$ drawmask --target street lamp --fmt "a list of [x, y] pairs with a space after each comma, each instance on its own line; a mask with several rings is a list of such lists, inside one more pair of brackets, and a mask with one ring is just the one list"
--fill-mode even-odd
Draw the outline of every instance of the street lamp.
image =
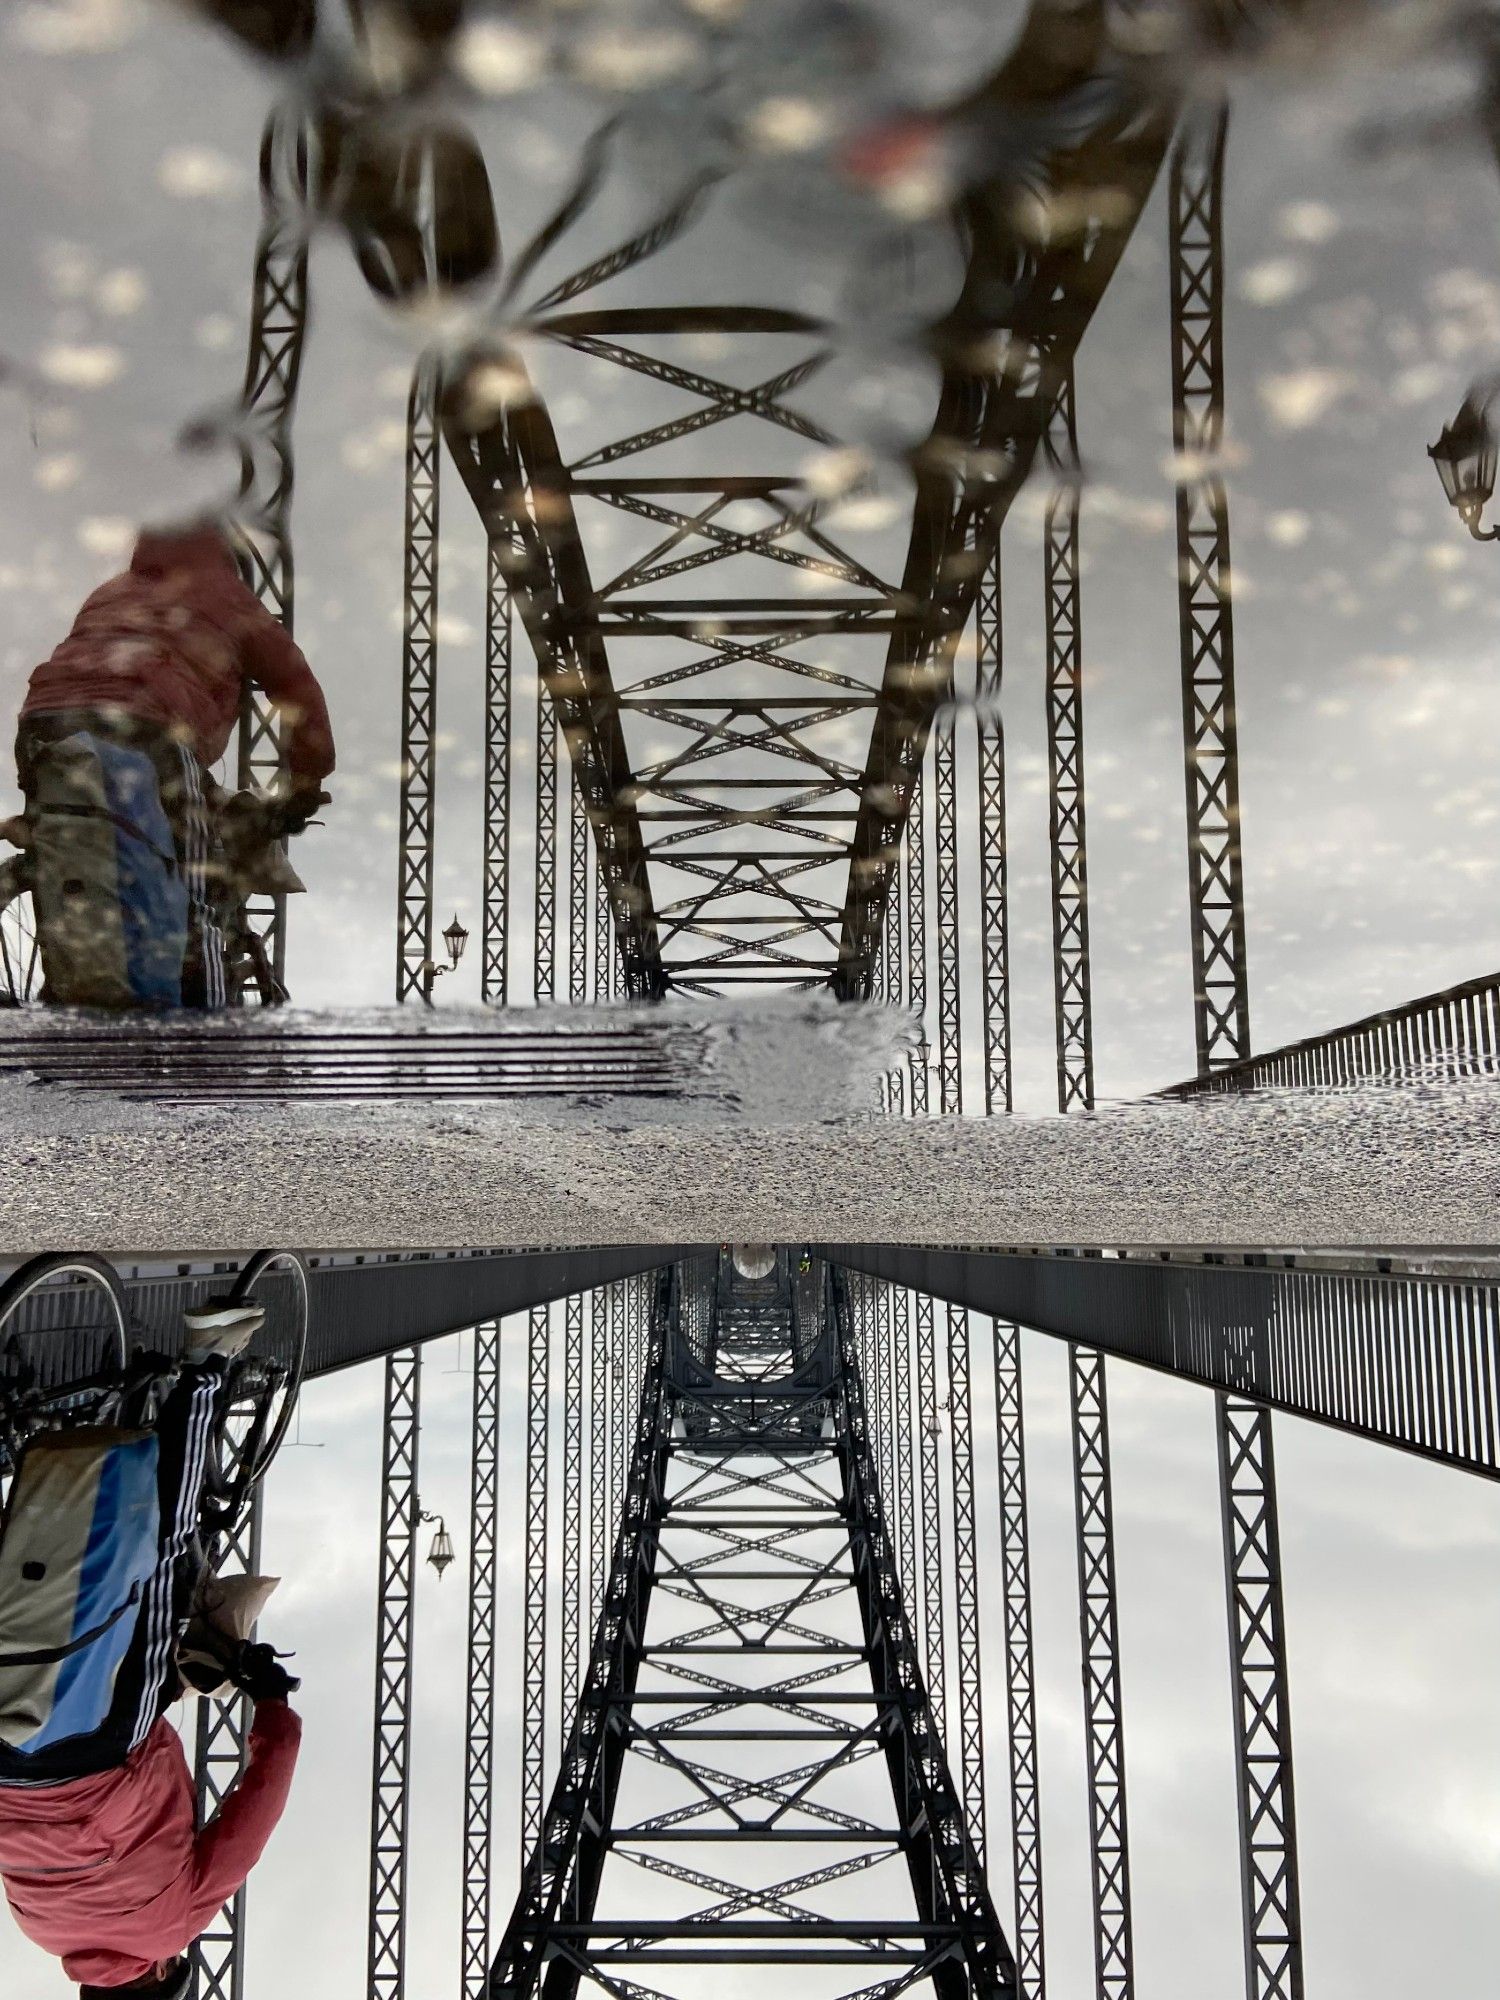
[[1476, 541], [1500, 540], [1500, 528], [1480, 529], [1480, 518], [1494, 491], [1497, 466], [1497, 442], [1488, 415], [1493, 390], [1480, 397], [1472, 390], [1452, 424], [1444, 427], [1437, 443], [1428, 448], [1448, 499]]
[[439, 966], [432, 958], [425, 959], [422, 966], [423, 980], [423, 998], [430, 1006], [436, 978], [456, 969], [464, 953], [470, 935], [455, 913], [451, 923], [441, 933], [449, 961], [448, 966]]
[[419, 1511], [419, 1523], [436, 1523], [436, 1528], [427, 1558], [429, 1565], [433, 1567], [441, 1578], [446, 1569], [455, 1559], [453, 1545], [443, 1517], [424, 1511]]

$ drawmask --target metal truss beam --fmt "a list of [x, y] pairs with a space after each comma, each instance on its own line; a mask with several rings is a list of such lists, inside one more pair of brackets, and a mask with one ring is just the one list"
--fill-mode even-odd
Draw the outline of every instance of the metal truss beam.
[[917, 1481], [922, 1588], [919, 1628], [922, 1641], [923, 1671], [936, 1735], [946, 1740], [946, 1625], [944, 1603], [942, 1504], [939, 1464], [939, 1442], [942, 1432], [940, 1409], [948, 1400], [940, 1390], [934, 1309], [931, 1297], [920, 1293], [914, 1299], [917, 1412], [919, 1424], [919, 1461]]
[[927, 998], [927, 913], [925, 851], [926, 838], [922, 772], [919, 767], [914, 778], [904, 855], [905, 871], [903, 898], [906, 923], [907, 1004], [918, 1025], [919, 1043], [909, 1056], [911, 1109], [913, 1115], [926, 1115], [929, 1108], [929, 1049], [926, 1024]]
[[[1112, 274], [1159, 168], [1171, 128], [1173, 108], [1164, 96], [1144, 102], [1118, 74], [1106, 117], [1080, 141], [1051, 155], [1045, 169], [1050, 199], [1078, 203], [1088, 222], [1041, 253], [1017, 239], [1014, 205], [984, 190], [969, 205], [971, 260], [958, 320], [971, 327], [1002, 270], [1010, 271], [1010, 304], [1002, 331], [990, 319], [987, 357], [1001, 350], [1001, 364], [990, 373], [971, 346], [946, 356], [929, 471], [919, 451], [915, 533], [902, 585], [927, 611], [922, 632], [894, 634], [867, 762], [836, 986], [848, 994], [865, 993], [893, 858], [901, 836], [900, 807], [921, 764], [941, 686], [912, 673], [915, 662], [933, 654], [935, 643], [957, 643], [1011, 501], [1026, 476], [1079, 341]], [[1038, 6], [994, 83], [979, 94], [1011, 107], [1026, 101], [1038, 112], [1037, 79], [1045, 77], [1044, 92], [1097, 87], [1113, 63], [1104, 15], [1091, 16], [1059, 69], [1054, 15]], [[989, 484], [954, 495], [948, 469], [959, 440], [1000, 469]], [[1099, 205], [1107, 188], [1115, 205], [1111, 215]]]
[[[557, 211], [512, 259], [508, 301], [530, 339], [566, 350], [567, 365], [600, 385], [590, 406], [639, 409], [635, 377], [666, 397], [661, 420], [567, 446], [513, 350], [477, 352], [458, 368], [444, 421], [449, 446], [488, 530], [515, 533], [513, 585], [548, 695], [562, 720], [603, 864], [628, 995], [720, 991], [735, 983], [831, 984], [843, 997], [866, 997], [930, 726], [1005, 511], [1027, 475], [1058, 382], [1116, 266], [1167, 146], [1171, 107], [1143, 97], [1101, 17], [1090, 16], [1059, 57], [1052, 9], [1038, 3], [1007, 62], [976, 93], [1055, 136], [1037, 170], [1080, 226], [1041, 248], [1016, 218], [1008, 172], [968, 189], [953, 220], [968, 255], [961, 296], [933, 339], [940, 377], [929, 450], [913, 453], [917, 492], [902, 571], [882, 576], [859, 553], [835, 509], [845, 498], [796, 473], [748, 472], [756, 442], [837, 448], [808, 406], [833, 355], [828, 329], [802, 315], [728, 303], [595, 307], [585, 295], [671, 246], [678, 268], [692, 270], [686, 238], [717, 175], [707, 171], [632, 235], [537, 291], [542, 259], [560, 256], [606, 180], [614, 139], [601, 131]], [[862, 764], [833, 753], [820, 725], [859, 709], [871, 718]], [[674, 742], [652, 763], [634, 767], [623, 721], [640, 713]], [[769, 845], [789, 846], [813, 883], [758, 864]], [[712, 331], [730, 354], [720, 375], [705, 369], [699, 342]], [[690, 684], [728, 668], [743, 677], [723, 694], [701, 695]], [[650, 643], [649, 668], [631, 681], [616, 675], [642, 639]], [[703, 440], [723, 446], [725, 468], [704, 461]], [[1086, 101], [1088, 117], [1053, 115]]]
[[1262, 1405], [1221, 1391], [1215, 1398], [1232, 1673], [1247, 2000], [1301, 2000], [1304, 1993], [1299, 1882], [1280, 1555], [1271, 1413]]
[[1060, 1112], [1091, 1108], [1094, 1100], [1083, 746], [1083, 692], [1078, 547], [1079, 476], [1071, 367], [1059, 390], [1047, 427], [1048, 455], [1059, 477], [1047, 506], [1044, 535], [1050, 842], [1058, 1097]]
[[561, 1576], [562, 1637], [559, 1718], [562, 1747], [566, 1746], [581, 1685], [584, 1639], [583, 1624], [585, 1589], [584, 1496], [584, 1296], [575, 1294], [565, 1301], [564, 1344]]
[[1172, 151], [1169, 194], [1172, 334], [1173, 437], [1177, 463], [1176, 507], [1181, 665], [1196, 1044], [1200, 1074], [1250, 1055], [1235, 693], [1232, 582], [1228, 501], [1221, 467], [1224, 409], [1223, 308], [1223, 178], [1228, 109], [1190, 112]]
[[1070, 1346], [1070, 1393], [1089, 1790], [1091, 1873], [1094, 1922], [1095, 1989], [1099, 2000], [1132, 2000], [1134, 1982], [1124, 1736], [1120, 1686], [1107, 1401], [1103, 1355], [1097, 1349]]
[[403, 2000], [406, 1970], [408, 1819], [410, 1796], [410, 1723], [413, 1679], [413, 1605], [419, 1501], [418, 1466], [420, 1423], [421, 1349], [411, 1348], [386, 1357], [376, 1658], [376, 1680], [369, 1907], [368, 2000]]
[[818, 1246], [834, 1262], [1138, 1362], [1490, 1478], [1500, 1478], [1500, 1286], [1494, 1278], [1403, 1275], [1361, 1270], [1307, 1266], [1253, 1252], [1179, 1253], [1146, 1250], [1108, 1255], [1097, 1250], [963, 1251], [851, 1244]]
[[[784, 1252], [770, 1281], [742, 1281], [724, 1259], [676, 1268], [651, 1318], [624, 1514], [585, 1687], [551, 1802], [491, 1975], [490, 2000], [544, 1991], [550, 2000], [570, 2000], [582, 1985], [668, 2000], [682, 1966], [697, 1993], [701, 1966], [758, 1966], [778, 1977], [855, 1964], [864, 2000], [928, 1982], [939, 2000], [1012, 2000], [1015, 1972], [934, 1726], [883, 1514], [854, 1322], [840, 1288], [821, 1273], [795, 1277]], [[855, 1772], [869, 1758], [884, 1758], [896, 1810], [872, 1820]], [[787, 1876], [779, 1847], [834, 1840], [847, 1852]], [[815, 1891], [872, 1872], [871, 1916], [842, 1894], [825, 1906]], [[622, 1772], [644, 1764], [651, 1787], [622, 1819]], [[663, 1886], [643, 1914], [638, 1870]], [[740, 1775], [746, 1741], [762, 1746], [752, 1775]], [[715, 1843], [727, 1839], [742, 1851], [726, 1870]], [[914, 1915], [900, 1913], [905, 1879]]]
[[1001, 703], [1003, 654], [1001, 552], [998, 538], [991, 558], [981, 572], [976, 603], [976, 717], [978, 760], [978, 832], [985, 1098], [987, 1116], [1012, 1110], [1010, 995], [1008, 939], [1008, 860], [1006, 826], [1005, 751]]
[[938, 955], [938, 1055], [940, 1109], [946, 1114], [960, 1114], [963, 1108], [963, 1074], [961, 1014], [961, 931], [959, 919], [959, 856], [956, 751], [956, 720], [952, 703], [953, 692], [950, 667], [949, 700], [935, 730], [934, 780], [936, 884], [936, 924]]
[[1029, 1543], [1020, 1330], [1012, 1321], [993, 1321], [998, 1464], [1000, 1489], [1000, 1544], [1005, 1630], [1012, 1852], [1015, 1893], [1015, 1947], [1018, 1965], [1018, 2000], [1045, 2000], [1044, 1916]]
[[973, 1460], [972, 1379], [972, 1341], [970, 1317], [961, 1307], [947, 1307], [950, 1434], [950, 1484], [953, 1525], [956, 1679], [958, 1703], [961, 1788], [971, 1844], [981, 1866], [985, 1864], [987, 1841], [983, 1707], [983, 1684]]
[[488, 540], [486, 579], [485, 758], [481, 998], [487, 1002], [504, 1007], [509, 997], [509, 938], [511, 871], [511, 763], [513, 620], [511, 601], [502, 558], [507, 544], [499, 537]]
[[414, 372], [407, 410], [402, 681], [402, 711], [396, 1000], [428, 996], [433, 943], [433, 848], [436, 775], [435, 760], [440, 460], [436, 412], [439, 390], [435, 364], [424, 362]]
[[609, 1335], [607, 1294], [595, 1291], [588, 1300], [588, 1339], [589, 1389], [587, 1427], [589, 1443], [587, 1464], [588, 1502], [584, 1528], [587, 1583], [584, 1612], [587, 1631], [593, 1632], [601, 1611], [604, 1585], [607, 1577], [611, 1473]]
[[570, 1003], [582, 1005], [588, 999], [588, 969], [590, 922], [588, 873], [589, 869], [589, 830], [584, 796], [575, 765], [569, 764], [570, 799], [568, 869], [569, 873], [568, 978]]
[[538, 686], [535, 827], [533, 993], [538, 1003], [556, 998], [558, 835], [557, 796], [558, 770], [557, 742], [559, 726], [543, 687]]
[[[291, 632], [294, 624], [294, 570], [290, 518], [294, 481], [292, 430], [308, 316], [307, 269], [308, 144], [305, 127], [299, 114], [277, 111], [264, 128], [260, 154], [261, 224], [254, 267], [251, 326], [237, 440], [242, 458], [236, 515], [248, 538], [243, 560], [247, 580], [260, 601]], [[286, 769], [276, 706], [256, 690], [247, 688], [239, 721], [236, 761], [237, 788], [274, 790]], [[277, 981], [284, 982], [286, 963], [286, 898], [252, 897], [245, 906], [245, 920], [262, 941]]]
[[492, 1319], [474, 1329], [468, 1640], [466, 1694], [463, 1897], [461, 1927], [461, 2000], [481, 2000], [489, 1963], [495, 1769], [497, 1518], [499, 1490], [500, 1324]]
[[[198, 1825], [203, 1826], [216, 1814], [246, 1768], [253, 1707], [246, 1697], [236, 1694], [224, 1700], [206, 1699], [199, 1701], [194, 1744], [194, 1777]], [[197, 1938], [191, 1952], [195, 1973], [194, 2000], [243, 2000], [245, 1985], [246, 1888], [242, 1886]], [[262, 1523], [261, 1488], [257, 1485], [248, 1511], [225, 1545], [217, 1574], [259, 1574]]]
[[547, 1622], [548, 1577], [550, 1386], [550, 1310], [545, 1306], [534, 1306], [529, 1316], [526, 1430], [525, 1548], [523, 1580], [522, 1741], [520, 1795], [520, 1835], [522, 1860], [534, 1851], [540, 1832], [546, 1757], [546, 1694], [548, 1675]]

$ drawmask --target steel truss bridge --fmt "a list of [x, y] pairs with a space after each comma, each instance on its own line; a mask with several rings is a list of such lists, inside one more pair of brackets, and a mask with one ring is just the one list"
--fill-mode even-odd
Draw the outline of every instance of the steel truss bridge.
[[[1135, 1993], [1130, 1839], [1109, 1443], [1108, 1376], [1128, 1360], [1202, 1384], [1219, 1463], [1247, 2000], [1301, 2000], [1302, 1932], [1273, 1425], [1296, 1415], [1490, 1479], [1500, 1470], [1500, 1290], [1491, 1267], [1425, 1273], [1400, 1258], [1009, 1245], [782, 1245], [760, 1279], [710, 1245], [316, 1258], [311, 1372], [385, 1357], [368, 1949], [370, 2000], [404, 2000], [422, 1351], [431, 1338], [475, 1328], [461, 1983], [466, 2000], [593, 1990], [626, 2000], [711, 1991], [721, 1969], [831, 1995], [1045, 1996], [1046, 1965], [1020, 1326], [1068, 1346], [1096, 1996]], [[560, 209], [512, 255], [490, 332], [417, 368], [408, 409], [396, 999], [430, 992], [436, 814], [440, 491], [449, 467], [476, 513], [487, 556], [482, 991], [494, 1003], [816, 988], [909, 1008], [922, 1043], [885, 1084], [886, 1111], [1003, 1114], [1012, 1108], [1000, 539], [1011, 501], [1033, 473], [1047, 480], [1044, 594], [1057, 1098], [1065, 1114], [1093, 1106], [1079, 442], [1073, 360], [1158, 179], [1165, 177], [1191, 982], [1198, 1073], [1181, 1094], [1492, 1070], [1500, 1021], [1493, 977], [1284, 1051], [1256, 1052], [1250, 1036], [1238, 782], [1222, 325], [1226, 104], [1179, 106], [1116, 48], [1106, 7], [1037, 8], [1006, 61], [953, 116], [1011, 122], [1041, 136], [1022, 174], [966, 186], [947, 217], [962, 276], [923, 338], [937, 374], [929, 427], [899, 469], [900, 530], [864, 526], [891, 496], [891, 469], [852, 460], [817, 399], [841, 332], [800, 312], [692, 295], [693, 246], [712, 241], [718, 174], [703, 172], [616, 234], [587, 240], [610, 177], [611, 132], [596, 136]], [[300, 111], [268, 127], [241, 445], [255, 587], [292, 624], [293, 423], [308, 316], [308, 211], [320, 202], [319, 140]], [[502, 1342], [525, 1343], [524, 1596], [515, 1622], [496, 1606]], [[496, 1656], [515, 1637], [522, 1657], [520, 1882], [495, 1879]], [[192, 1261], [131, 1276], [132, 1306], [160, 1338], [224, 1275]], [[244, 1897], [199, 1947], [199, 1994], [243, 2000]], [[245, 1718], [234, 1705], [207, 1712], [198, 1749], [205, 1811], [241, 1768]], [[262, 781], [279, 768], [276, 717], [256, 707], [241, 731], [241, 776]], [[999, 1520], [977, 1518], [975, 1441], [994, 1419]], [[434, 178], [412, 215], [429, 272], [443, 266]], [[989, 1590], [1002, 1605], [1003, 1700], [980, 1655]], [[986, 1800], [986, 1749], [1003, 1742], [1009, 1812]], [[536, 846], [528, 880], [512, 864], [512, 827], [529, 810]], [[535, 706], [518, 700], [517, 629], [535, 665]], [[254, 912], [281, 970], [285, 909]], [[960, 816], [960, 751], [977, 783], [978, 814]], [[517, 785], [513, 746], [534, 745], [535, 784]], [[981, 1569], [976, 1540], [998, 1530], [999, 1568]], [[964, 1035], [970, 951], [981, 1018]]]

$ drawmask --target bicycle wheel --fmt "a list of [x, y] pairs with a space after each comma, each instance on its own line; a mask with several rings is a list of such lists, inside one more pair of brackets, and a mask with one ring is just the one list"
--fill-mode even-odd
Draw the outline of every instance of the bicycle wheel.
[[39, 946], [33, 904], [28, 881], [29, 855], [20, 855], [0, 864], [0, 1006], [19, 1006], [36, 998], [42, 983]]
[[305, 1263], [294, 1251], [259, 1251], [244, 1268], [230, 1295], [235, 1303], [253, 1302], [265, 1307], [265, 1319], [245, 1354], [230, 1365], [228, 1402], [210, 1451], [206, 1477], [211, 1492], [222, 1501], [242, 1501], [264, 1474], [285, 1438], [301, 1385], [309, 1311], [309, 1288]]
[[0, 1288], [0, 1374], [47, 1389], [63, 1389], [70, 1383], [122, 1370], [127, 1360], [129, 1319], [124, 1290], [117, 1273], [105, 1259], [83, 1253], [47, 1253], [24, 1263]]

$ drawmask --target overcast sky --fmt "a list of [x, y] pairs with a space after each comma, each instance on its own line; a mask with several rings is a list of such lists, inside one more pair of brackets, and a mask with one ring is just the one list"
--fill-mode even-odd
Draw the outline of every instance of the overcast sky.
[[[1462, 101], [1463, 74], [1406, 58], [1245, 79], [1230, 145], [1228, 356], [1252, 1024], [1262, 1046], [1489, 969], [1496, 960], [1495, 551], [1467, 541], [1446, 508], [1424, 450], [1500, 350], [1500, 186], [1488, 151], [1429, 112]], [[143, 0], [17, 0], [0, 22], [1, 352], [47, 385], [39, 395], [0, 394], [0, 708], [8, 712], [84, 593], [113, 569], [135, 523], [217, 496], [223, 470], [174, 458], [175, 431], [237, 390], [256, 211], [253, 166], [268, 82], [209, 35]], [[1500, 1948], [1500, 1736], [1492, 1694], [1500, 1632], [1500, 1500], [1493, 1489], [1299, 1424], [1278, 1424], [1310, 1992], [1335, 2000], [1406, 1987], [1488, 1997]], [[1095, 1015], [1100, 1094], [1127, 1096], [1191, 1070], [1162, 191], [1158, 189], [1079, 360], [1077, 412], [1088, 472], [1082, 531]], [[341, 755], [332, 822], [298, 853], [313, 892], [293, 913], [292, 985], [308, 1005], [385, 1000], [392, 989], [403, 408], [415, 340], [371, 305], [345, 251], [315, 244], [315, 318], [297, 427], [298, 632], [329, 692]], [[1139, 1970], [1143, 1995], [1229, 1997], [1240, 1983], [1224, 1628], [1210, 1406], [1201, 1394], [1124, 1367], [1112, 1370]], [[250, 1998], [313, 1987], [344, 2000], [362, 1990], [379, 1370], [318, 1385], [272, 1489], [266, 1562], [289, 1575], [271, 1630], [302, 1655], [309, 1750], [293, 1808], [254, 1886]], [[1028, 1344], [1052, 1988], [1056, 2000], [1088, 1992], [1085, 1832], [1063, 1350], [1037, 1338]], [[1045, 1112], [1052, 1089], [1039, 529], [1042, 495], [1023, 496], [1006, 539], [1006, 723], [1010, 756], [1018, 1101]], [[456, 1985], [463, 1581], [421, 1579], [411, 1991]], [[473, 921], [478, 909], [482, 538], [454, 479], [444, 513], [439, 903]], [[843, 250], [814, 206], [800, 239], [731, 195], [710, 210], [682, 279], [826, 306]], [[476, 104], [508, 247], [521, 240], [567, 180], [591, 105], [543, 84]], [[933, 98], [970, 74], [988, 43], [976, 9], [900, 9], [889, 71]], [[423, 1494], [462, 1530], [469, 1383], [446, 1346], [429, 1352]], [[513, 1863], [516, 1633], [507, 1629], [497, 1906], [503, 1918]], [[31, 2000], [62, 1990], [57, 1971], [0, 1927], [8, 1994]], [[618, 215], [635, 212], [674, 159], [677, 128], [632, 153]], [[920, 404], [922, 371], [864, 355], [891, 408]], [[518, 1495], [518, 1346], [507, 1359], [506, 1477]], [[1356, 136], [1397, 113], [1401, 140], [1374, 157]], [[990, 1714], [1003, 1712], [992, 1604]], [[986, 1555], [993, 1552], [994, 1494], [980, 1500]], [[1003, 1742], [995, 1729], [992, 1780], [1003, 1799]], [[478, 992], [472, 958], [452, 996]]]

